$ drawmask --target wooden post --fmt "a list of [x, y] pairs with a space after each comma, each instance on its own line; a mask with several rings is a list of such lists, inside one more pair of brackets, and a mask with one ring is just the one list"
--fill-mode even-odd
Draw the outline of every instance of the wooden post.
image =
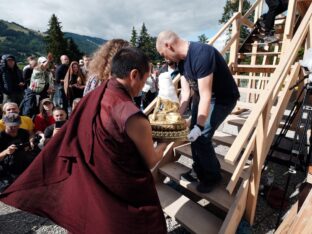
[[288, 7], [288, 11], [285, 25], [284, 32], [283, 44], [282, 49], [282, 53], [286, 51], [289, 46], [291, 40], [293, 36], [294, 22], [295, 17], [296, 0], [289, 0]]
[[269, 114], [272, 107], [272, 95], [270, 95], [270, 100], [267, 104], [260, 116], [258, 120], [256, 131], [257, 131], [256, 136], [256, 147], [252, 171], [252, 179], [250, 180], [250, 184], [247, 201], [246, 210], [246, 217], [250, 224], [253, 224], [255, 215], [257, 201], [260, 182], [261, 174], [262, 167], [266, 156], [265, 148], [268, 129], [269, 121]]
[[257, 6], [254, 13], [254, 23], [258, 22], [257, 21], [260, 17], [262, 13], [263, 4], [263, 0], [257, 5]]
[[305, 51], [306, 51], [310, 48], [312, 47], [312, 24], [310, 21], [309, 27], [309, 31], [307, 35], [307, 39], [305, 45]]
[[230, 52], [229, 63], [232, 63], [236, 64], [237, 62], [238, 47], [240, 38], [239, 34], [240, 30], [240, 21], [237, 17], [233, 22], [232, 27], [232, 40], [234, 36], [235, 38], [235, 40], [231, 46]]
[[243, 14], [243, 0], [239, 0], [239, 4], [238, 11], [239, 12], [242, 14]]

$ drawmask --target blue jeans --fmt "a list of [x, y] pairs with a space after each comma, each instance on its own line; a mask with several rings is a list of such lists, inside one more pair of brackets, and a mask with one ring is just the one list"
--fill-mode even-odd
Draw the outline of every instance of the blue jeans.
[[[199, 180], [206, 183], [212, 182], [221, 178], [220, 171], [220, 164], [217, 158], [212, 142], [212, 138], [216, 130], [225, 119], [232, 111], [236, 104], [236, 100], [232, 102], [227, 104], [223, 104], [215, 103], [215, 99], [212, 99], [211, 101], [209, 113], [208, 117], [205, 123], [204, 129], [201, 136], [195, 141], [191, 143], [191, 147], [193, 158], [193, 168], [196, 173]], [[198, 106], [199, 102], [197, 101], [193, 101], [192, 109], [191, 130], [197, 121]]]
[[68, 114], [68, 101], [64, 90], [63, 85], [59, 84], [56, 84], [55, 87], [55, 93], [53, 99], [53, 101], [54, 105], [63, 108]]

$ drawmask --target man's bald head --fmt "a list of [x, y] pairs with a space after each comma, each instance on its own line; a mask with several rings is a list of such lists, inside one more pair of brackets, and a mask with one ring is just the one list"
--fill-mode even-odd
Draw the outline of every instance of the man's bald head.
[[171, 45], [177, 41], [178, 41], [179, 37], [175, 32], [171, 31], [167, 30], [169, 31], [163, 31], [160, 33], [159, 34], [157, 38], [156, 45], [157, 50], [162, 47], [167, 43], [170, 45]]
[[69, 59], [67, 55], [62, 55], [60, 58], [61, 64], [69, 64]]

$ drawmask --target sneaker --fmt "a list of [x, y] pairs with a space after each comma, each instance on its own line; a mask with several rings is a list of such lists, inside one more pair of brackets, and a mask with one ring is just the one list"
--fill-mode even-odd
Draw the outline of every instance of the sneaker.
[[180, 179], [186, 181], [192, 182], [196, 182], [197, 180], [197, 176], [195, 172], [192, 171], [194, 170], [191, 170], [187, 172], [182, 174], [181, 173]]
[[201, 193], [208, 193], [212, 191], [215, 187], [217, 185], [221, 182], [222, 178], [221, 176], [220, 178], [212, 182], [204, 182], [200, 181], [196, 188], [197, 191]]
[[268, 44], [277, 42], [280, 40], [274, 36], [273, 36], [268, 35], [263, 38], [264, 43], [268, 43]]

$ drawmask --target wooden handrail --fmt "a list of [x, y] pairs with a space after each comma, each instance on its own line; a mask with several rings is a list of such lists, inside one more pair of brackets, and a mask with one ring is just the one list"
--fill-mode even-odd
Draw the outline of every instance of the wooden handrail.
[[241, 14], [242, 13], [238, 12], [234, 14], [231, 18], [217, 33], [209, 42], [208, 44], [211, 45], [215, 44], [214, 43], [225, 31], [236, 19], [240, 18]]
[[252, 110], [249, 117], [246, 121], [244, 125], [233, 143], [236, 147], [231, 147], [227, 154], [226, 153], [225, 160], [229, 163], [234, 164], [237, 160], [252, 131], [262, 112], [269, 101], [269, 99], [272, 95], [274, 88], [278, 82], [279, 78], [285, 76], [296, 57], [299, 49], [308, 31], [312, 13], [312, 6], [310, 6], [308, 11], [302, 21], [299, 27], [290, 44], [290, 48], [285, 52], [285, 56], [282, 57], [280, 62], [272, 76], [267, 86], [262, 95], [260, 95], [256, 108]]
[[250, 8], [245, 14], [243, 17], [247, 19], [259, 4], [260, 4], [261, 0], [257, 0]]
[[235, 35], [234, 34], [225, 46], [220, 53], [223, 55], [225, 54], [225, 53], [238, 38], [239, 40], [239, 32], [236, 32]]

